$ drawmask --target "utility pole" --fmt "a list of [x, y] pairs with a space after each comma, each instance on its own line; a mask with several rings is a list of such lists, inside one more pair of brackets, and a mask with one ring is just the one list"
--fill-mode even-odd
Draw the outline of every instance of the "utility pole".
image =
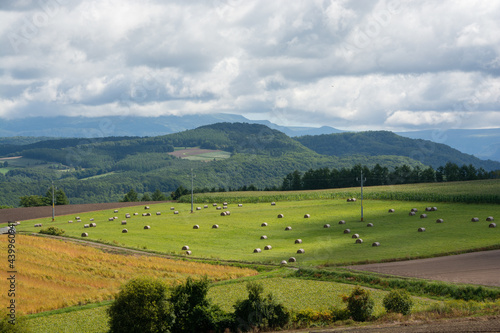
[[55, 220], [55, 190], [53, 182], [52, 183], [52, 222], [56, 221]]
[[191, 169], [191, 213], [195, 212], [194, 211], [193, 206], [194, 197], [193, 194], [194, 180], [193, 169]]
[[360, 181], [361, 187], [361, 222], [363, 222], [363, 217], [364, 219], [363, 212], [363, 184], [365, 180], [366, 182], [366, 178], [363, 177], [363, 171], [361, 168], [361, 178], [356, 180]]

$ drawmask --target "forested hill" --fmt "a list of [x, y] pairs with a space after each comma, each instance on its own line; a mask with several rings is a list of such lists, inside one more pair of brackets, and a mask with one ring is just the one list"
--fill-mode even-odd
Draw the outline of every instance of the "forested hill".
[[465, 154], [444, 144], [436, 143], [428, 140], [412, 139], [400, 136], [392, 132], [386, 131], [367, 131], [365, 132], [352, 132], [323, 135], [297, 137], [296, 140], [315, 152], [325, 155], [342, 157], [351, 156], [355, 154], [367, 156], [390, 155], [405, 156], [419, 161], [424, 164], [436, 168], [450, 162], [459, 165], [466, 165], [473, 164], [477, 169], [481, 167], [488, 171], [496, 170], [500, 170], [500, 162], [488, 160], [482, 160], [472, 155]]

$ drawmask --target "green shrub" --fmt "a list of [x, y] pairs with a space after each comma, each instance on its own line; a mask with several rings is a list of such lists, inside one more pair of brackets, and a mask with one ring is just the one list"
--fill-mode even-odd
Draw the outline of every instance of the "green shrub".
[[413, 305], [413, 302], [410, 295], [407, 291], [403, 290], [393, 290], [383, 298], [383, 304], [387, 312], [393, 312], [400, 313], [406, 315], [410, 313]]
[[249, 296], [246, 300], [237, 301], [234, 307], [235, 325], [232, 330], [239, 330], [244, 332], [253, 330], [255, 328], [265, 329], [268, 328], [274, 329], [284, 327], [290, 321], [290, 314], [286, 308], [275, 300], [271, 294], [270, 294], [265, 297], [262, 296], [263, 290], [263, 286], [255, 282], [249, 282], [247, 285]]
[[65, 230], [57, 228], [57, 227], [52, 226], [45, 229], [41, 229], [39, 232], [39, 233], [44, 234], [52, 235], [56, 236], [60, 236], [64, 234], [65, 232]]
[[108, 310], [110, 330], [110, 333], [126, 332], [131, 333], [140, 333], [147, 332], [156, 333], [169, 332], [174, 319], [170, 305], [167, 299], [167, 287], [163, 282], [149, 278], [138, 278], [130, 281], [123, 285], [115, 300], [111, 305]]
[[363, 289], [356, 285], [349, 296], [344, 296], [343, 299], [347, 304], [347, 309], [351, 317], [356, 321], [364, 321], [368, 320], [371, 316], [373, 312], [374, 302], [370, 295], [369, 291]]

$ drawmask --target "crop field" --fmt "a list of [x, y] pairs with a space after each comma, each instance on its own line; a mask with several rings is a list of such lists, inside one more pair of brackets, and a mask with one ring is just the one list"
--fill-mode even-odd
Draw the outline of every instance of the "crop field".
[[190, 160], [201, 161], [211, 161], [215, 159], [217, 160], [229, 158], [231, 154], [227, 152], [219, 150], [212, 150], [196, 148], [176, 148], [174, 152], [170, 153], [169, 154], [177, 157]]
[[[142, 256], [124, 255], [104, 252], [95, 248], [47, 238], [17, 235], [16, 240], [17, 291], [16, 298], [17, 309], [19, 314], [27, 314], [112, 299], [121, 284], [135, 277], [148, 276], [160, 278], [169, 283], [185, 280], [188, 276], [199, 277], [205, 275], [212, 280], [217, 281], [258, 274], [254, 270], [167, 259], [154, 256]], [[0, 247], [7, 249], [7, 235], [0, 235]], [[7, 279], [1, 279], [0, 284], [1, 290], [8, 290], [8, 283]], [[7, 304], [9, 300], [6, 293], [1, 293], [0, 298], [3, 304]]]
[[[153, 205], [149, 211], [137, 206], [133, 209], [121, 209], [116, 213], [112, 210], [80, 214], [81, 222], [77, 222], [76, 216], [59, 216], [53, 224], [48, 218], [21, 223], [17, 230], [24, 232], [38, 232], [41, 228], [35, 228], [33, 224], [42, 223], [44, 228], [52, 225], [65, 230], [67, 236], [79, 238], [84, 231], [89, 234], [85, 239], [116, 245], [187, 257], [182, 247], [189, 246], [191, 257], [224, 260], [277, 264], [292, 257], [296, 257], [297, 262], [289, 264], [297, 267], [323, 265], [339, 265], [430, 257], [479, 249], [498, 248], [500, 236], [498, 228], [488, 228], [487, 216], [500, 216], [500, 206], [489, 204], [473, 204], [364, 200], [364, 222], [360, 221], [360, 201], [350, 202], [339, 199], [324, 200], [282, 201], [273, 206], [269, 203], [244, 203], [241, 208], [235, 201], [229, 201], [227, 209], [218, 210], [211, 204], [190, 214], [190, 204], [174, 204], [175, 215], [170, 203]], [[85, 228], [92, 217], [97, 225], [93, 228]], [[408, 216], [411, 208], [418, 208], [416, 216]], [[425, 207], [437, 206], [437, 211], [426, 212]], [[353, 234], [358, 234], [363, 241], [357, 244]], [[231, 211], [229, 216], [221, 216], [221, 211]], [[477, 217], [480, 222], [471, 222], [472, 217]], [[261, 248], [261, 253], [254, 253], [255, 248]], [[141, 216], [145, 212], [151, 212], [151, 216]], [[373, 242], [379, 242], [381, 246], [373, 247]], [[443, 223], [436, 223], [436, 219], [443, 219]], [[418, 228], [425, 228], [425, 232], [418, 232]], [[426, 214], [428, 218], [421, 218], [420, 214]], [[132, 214], [130, 218], [125, 218], [126, 213]], [[271, 246], [271, 250], [264, 250], [267, 245]], [[304, 214], [310, 214], [310, 218], [304, 218]], [[296, 253], [303, 248], [304, 254]], [[283, 214], [284, 218], [278, 218], [278, 214]], [[372, 223], [374, 227], [367, 227], [368, 223]], [[338, 224], [341, 219], [346, 224]], [[151, 229], [143, 229], [147, 224]], [[297, 238], [303, 242], [296, 244]], [[265, 235], [268, 239], [260, 239]], [[290, 225], [291, 230], [285, 230]], [[392, 207], [393, 213], [388, 212]], [[260, 226], [265, 222], [267, 226]]]

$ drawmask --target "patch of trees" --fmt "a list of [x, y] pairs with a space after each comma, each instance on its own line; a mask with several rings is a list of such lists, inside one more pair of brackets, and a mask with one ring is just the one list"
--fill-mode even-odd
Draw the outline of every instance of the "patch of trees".
[[449, 162], [444, 167], [442, 166], [435, 170], [431, 167], [421, 168], [419, 166], [413, 167], [406, 165], [398, 166], [391, 170], [378, 164], [371, 168], [358, 164], [351, 168], [341, 168], [340, 170], [333, 168], [310, 169], [303, 174], [296, 170], [294, 172], [287, 174], [282, 183], [281, 190], [305, 190], [352, 187], [359, 186], [359, 180], [362, 172], [365, 179], [364, 184], [369, 186], [399, 184], [422, 183], [487, 179], [493, 176], [482, 168], [477, 169], [472, 165], [464, 165], [460, 167], [453, 163]]
[[24, 207], [29, 207], [48, 206], [52, 205], [53, 201], [53, 195], [54, 197], [54, 205], [66, 205], [70, 203], [65, 193], [62, 189], [57, 189], [54, 193], [50, 190], [47, 190], [45, 196], [33, 195], [29, 195], [20, 197], [20, 201], [19, 206]]

